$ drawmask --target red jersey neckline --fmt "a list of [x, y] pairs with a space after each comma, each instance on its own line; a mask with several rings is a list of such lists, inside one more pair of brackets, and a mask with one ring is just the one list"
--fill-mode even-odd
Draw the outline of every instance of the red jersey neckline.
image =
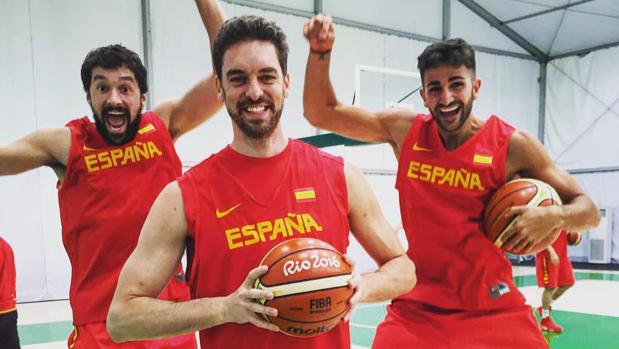
[[438, 129], [438, 126], [432, 118], [432, 135], [433, 141], [436, 145], [439, 150], [443, 153], [450, 154], [457, 154], [465, 150], [475, 143], [475, 139], [487, 129], [495, 121], [497, 117], [493, 114], [486, 120], [479, 130], [459, 146], [452, 150], [447, 150], [443, 142]]

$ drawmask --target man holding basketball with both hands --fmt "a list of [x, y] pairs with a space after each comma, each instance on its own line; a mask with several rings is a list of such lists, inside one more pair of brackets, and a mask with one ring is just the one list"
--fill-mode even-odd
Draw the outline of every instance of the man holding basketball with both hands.
[[[224, 101], [233, 122], [234, 137], [231, 144], [193, 168], [162, 191], [144, 224], [137, 247], [123, 268], [108, 317], [108, 329], [113, 339], [119, 341], [173, 336], [199, 330], [201, 346], [208, 349], [217, 348], [345, 348], [350, 346], [350, 332], [347, 322], [342, 322], [329, 332], [310, 338], [298, 338], [279, 333], [276, 326], [266, 321], [260, 314], [278, 315], [276, 309], [258, 304], [256, 299], [273, 299], [273, 292], [252, 288], [256, 278], [266, 272], [266, 267], [257, 267], [265, 254], [278, 243], [294, 237], [310, 237], [326, 241], [342, 252], [346, 250], [350, 231], [379, 266], [378, 270], [353, 279], [350, 286], [356, 289], [349, 305], [390, 299], [411, 289], [416, 281], [414, 267], [382, 213], [375, 197], [360, 171], [340, 158], [324, 153], [309, 145], [285, 137], [279, 120], [285, 99], [288, 95], [290, 78], [287, 72], [287, 47], [285, 35], [275, 24], [253, 15], [228, 20], [219, 32], [213, 46], [213, 64], [216, 72], [219, 98]], [[175, 303], [155, 299], [180, 260], [186, 243], [190, 245], [188, 256], [188, 278], [193, 300]]]
[[[418, 283], [412, 291], [393, 300], [385, 320], [377, 329], [373, 348], [450, 348], [473, 346], [483, 348], [543, 348], [547, 347], [529, 307], [513, 283], [510, 263], [485, 235], [481, 227], [484, 208], [493, 193], [515, 175], [540, 179], [555, 188], [563, 200], [564, 206], [532, 207], [513, 207], [506, 214], [516, 218], [516, 222], [506, 234], [505, 248], [526, 253], [560, 229], [583, 231], [596, 226], [600, 219], [596, 206], [569, 174], [555, 165], [539, 141], [527, 132], [515, 129], [495, 115], [483, 120], [471, 114], [473, 103], [478, 95], [482, 82], [475, 75], [475, 56], [473, 48], [461, 39], [446, 40], [428, 46], [417, 59], [423, 85], [420, 93], [430, 114], [416, 114], [410, 111], [392, 108], [375, 112], [339, 103], [329, 79], [329, 64], [335, 36], [330, 17], [317, 15], [305, 24], [304, 33], [310, 46], [305, 78], [304, 99], [305, 116], [315, 126], [358, 140], [390, 143], [399, 162], [396, 185], [399, 191], [402, 219], [409, 243], [408, 255], [416, 263]], [[456, 182], [456, 176], [470, 179]]]

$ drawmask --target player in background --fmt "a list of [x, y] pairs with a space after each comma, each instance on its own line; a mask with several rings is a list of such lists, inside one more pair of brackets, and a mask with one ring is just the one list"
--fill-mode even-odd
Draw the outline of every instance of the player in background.
[[13, 251], [8, 243], [0, 236], [0, 346], [4, 349], [19, 349], [20, 345], [17, 327], [17, 319], [18, 317], [16, 305], [16, 276]]
[[575, 284], [573, 269], [568, 254], [568, 232], [562, 231], [556, 240], [544, 250], [536, 254], [536, 270], [538, 286], [544, 288], [541, 299], [542, 305], [535, 310], [541, 318], [540, 327], [545, 331], [561, 333], [564, 329], [555, 323], [551, 316], [552, 304], [570, 288]]

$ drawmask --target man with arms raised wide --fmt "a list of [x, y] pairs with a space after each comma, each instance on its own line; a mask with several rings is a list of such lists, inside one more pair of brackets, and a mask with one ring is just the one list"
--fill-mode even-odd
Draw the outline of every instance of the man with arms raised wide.
[[[65, 127], [38, 130], [11, 144], [0, 147], [0, 175], [16, 174], [42, 166], [50, 166], [56, 172], [63, 242], [72, 266], [72, 273], [69, 299], [72, 308], [74, 329], [68, 340], [68, 347], [72, 349], [125, 348], [129, 349], [174, 348], [196, 348], [196, 343], [193, 334], [161, 341], [146, 341], [117, 344], [110, 339], [105, 326], [106, 317], [121, 268], [137, 244], [138, 236], [151, 205], [162, 188], [181, 174], [182, 166], [173, 146], [175, 140], [213, 115], [222, 105], [217, 99], [213, 76], [203, 79], [181, 98], [158, 105], [152, 111], [142, 112], [148, 90], [146, 69], [136, 53], [120, 45], [111, 45], [95, 49], [88, 53], [82, 65], [81, 76], [87, 101], [93, 111], [94, 125], [87, 116], [69, 122]], [[189, 298], [189, 291], [183, 279], [182, 267], [177, 263], [175, 273], [159, 297], [174, 301]], [[214, 35], [223, 22], [224, 16], [218, 4], [211, 0], [196, 0], [199, 9], [213, 13], [207, 26], [210, 35]]]

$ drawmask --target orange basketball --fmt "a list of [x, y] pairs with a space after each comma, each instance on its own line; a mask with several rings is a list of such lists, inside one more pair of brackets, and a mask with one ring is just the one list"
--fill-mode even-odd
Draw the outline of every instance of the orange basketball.
[[567, 232], [567, 241], [568, 245], [573, 246], [579, 245], [582, 239], [582, 237], [580, 233], [578, 232]]
[[264, 316], [271, 322], [278, 326], [281, 332], [292, 336], [307, 337], [318, 335], [328, 331], [337, 326], [350, 307], [348, 302], [354, 291], [347, 285], [352, 276], [351, 267], [334, 247], [323, 241], [311, 238], [295, 238], [281, 243], [271, 249], [265, 256], [260, 265], [265, 265], [269, 267], [268, 272], [256, 280], [255, 287], [273, 291], [274, 299], [260, 301], [266, 305], [278, 309], [278, 317]]
[[[501, 248], [504, 243], [503, 233], [514, 223], [515, 219], [509, 219], [504, 217], [506, 210], [513, 206], [526, 206], [530, 207], [556, 205], [561, 205], [562, 203], [558, 193], [551, 186], [544, 182], [536, 179], [523, 178], [511, 181], [505, 184], [494, 193], [486, 207], [484, 218], [486, 230], [486, 234], [490, 240], [494, 242], [497, 247]], [[545, 248], [555, 240], [558, 235], [559, 231], [550, 234], [549, 238], [533, 247], [531, 253], [539, 251]], [[520, 254], [519, 251], [514, 251], [502, 249], [514, 254]]]

